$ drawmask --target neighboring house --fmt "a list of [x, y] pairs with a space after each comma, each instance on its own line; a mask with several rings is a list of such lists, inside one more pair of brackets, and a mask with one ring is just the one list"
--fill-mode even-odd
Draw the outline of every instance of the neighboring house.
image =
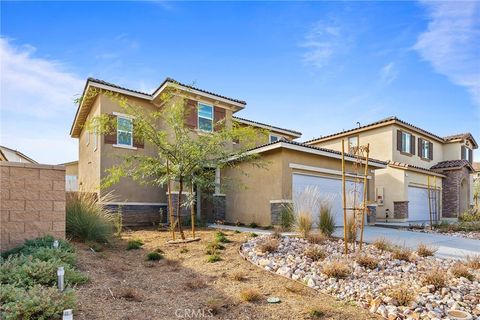
[[[480, 162], [473, 162], [472, 166], [474, 171], [471, 175], [471, 180], [472, 184], [478, 183], [479, 185], [480, 183]], [[480, 199], [474, 199], [474, 197], [472, 193], [471, 205], [474, 206], [478, 206], [479, 202], [480, 204]], [[480, 198], [480, 195], [478, 195], [479, 196]]]
[[18, 162], [23, 163], [34, 163], [36, 164], [37, 162], [19, 151], [4, 146], [0, 146], [0, 161]]
[[[310, 140], [305, 144], [337, 150], [341, 150], [341, 141], [344, 140], [346, 149], [360, 145], [370, 144], [370, 156], [388, 162], [387, 168], [375, 171], [376, 182], [375, 197], [378, 206], [377, 213], [377, 219], [387, 219], [391, 221], [424, 222], [429, 220], [431, 210], [434, 218], [455, 218], [468, 209], [471, 196], [471, 182], [469, 176], [472, 171], [473, 150], [479, 147], [471, 134], [467, 133], [444, 137], [439, 136], [394, 117], [390, 117], [371, 124]], [[427, 190], [430, 184], [430, 198]]]
[[68, 192], [78, 191], [78, 161], [74, 161], [70, 162], [59, 164], [65, 166], [65, 172], [66, 176], [65, 178], [66, 186], [65, 190]]
[[[324, 194], [332, 198], [335, 204], [335, 214], [342, 214], [338, 211], [341, 195], [341, 157], [337, 151], [316, 148], [291, 141], [301, 136], [299, 132], [244, 119], [233, 115], [245, 108], [246, 102], [183, 84], [168, 78], [151, 94], [135, 91], [96, 79], [89, 78], [86, 83], [83, 96], [88, 96], [95, 88], [112, 91], [147, 110], [156, 110], [160, 104], [159, 96], [167, 87], [175, 87], [187, 100], [186, 107], [190, 109], [185, 124], [195, 132], [203, 133], [215, 130], [215, 123], [222, 120], [227, 127], [234, 123], [251, 126], [262, 129], [268, 133], [267, 137], [259, 135], [258, 146], [249, 152], [261, 153], [268, 161], [268, 169], [261, 169], [245, 164], [246, 177], [235, 170], [227, 169], [216, 173], [217, 180], [225, 177], [239, 179], [237, 187], [222, 194], [220, 190], [196, 190], [196, 210], [198, 218], [206, 222], [212, 222], [218, 220], [247, 223], [255, 222], [262, 225], [269, 225], [278, 221], [279, 208], [285, 203], [290, 203], [292, 199], [309, 185], [321, 186], [325, 187]], [[113, 208], [121, 206], [125, 225], [158, 223], [161, 215], [166, 222], [167, 203], [166, 187], [142, 186], [130, 179], [125, 178], [108, 190], [99, 190], [100, 181], [106, 176], [106, 170], [120, 161], [118, 155], [140, 153], [156, 156], [155, 147], [137, 140], [131, 117], [122, 113], [122, 108], [104, 94], [98, 94], [94, 98], [81, 100], [70, 132], [71, 137], [79, 139], [78, 184], [80, 191], [97, 193], [101, 198], [108, 192], [115, 199], [105, 202]], [[84, 130], [84, 125], [89, 118], [105, 114], [117, 118], [117, 133], [102, 136]], [[369, 163], [372, 169], [384, 168], [386, 164], [372, 159]], [[353, 172], [353, 157], [346, 157], [347, 169]], [[374, 176], [369, 174], [369, 187], [373, 195]], [[349, 174], [348, 181], [359, 178]]]

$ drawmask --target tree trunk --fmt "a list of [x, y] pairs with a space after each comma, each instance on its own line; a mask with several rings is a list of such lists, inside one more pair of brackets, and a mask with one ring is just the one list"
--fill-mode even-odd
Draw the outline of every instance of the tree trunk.
[[180, 177], [179, 182], [179, 190], [178, 197], [177, 210], [177, 214], [178, 230], [181, 236], [182, 240], [185, 240], [185, 236], [183, 232], [181, 217], [181, 210], [183, 186], [183, 178]]
[[175, 240], [175, 224], [173, 210], [172, 198], [171, 189], [171, 181], [169, 175], [170, 171], [169, 170], [169, 161], [167, 161], [166, 165], [168, 180], [167, 184], [168, 202], [168, 211], [170, 223], [170, 226], [172, 234], [172, 240]]
[[193, 240], [195, 237], [195, 212], [194, 205], [195, 201], [194, 192], [194, 187], [193, 180], [191, 186], [192, 197], [192, 201], [190, 210], [191, 212], [191, 220], [192, 236]]

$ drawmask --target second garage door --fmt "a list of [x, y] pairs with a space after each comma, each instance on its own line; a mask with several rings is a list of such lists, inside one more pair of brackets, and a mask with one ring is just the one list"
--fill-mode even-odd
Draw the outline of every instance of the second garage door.
[[[430, 217], [428, 194], [428, 189], [424, 188], [409, 186], [408, 189], [408, 221], [417, 221], [421, 222], [425, 221], [429, 221]], [[439, 199], [439, 192], [437, 192], [437, 199]], [[432, 202], [432, 209], [433, 207], [433, 199]], [[433, 190], [432, 192], [432, 198], [433, 196]]]
[[[307, 188], [314, 189], [322, 199], [326, 199], [330, 202], [332, 209], [332, 213], [335, 218], [335, 222], [337, 226], [343, 226], [342, 186], [342, 182], [341, 179], [337, 179], [303, 174], [293, 174], [292, 181], [292, 194], [294, 202], [304, 201], [308, 201], [308, 199], [301, 199], [305, 197], [305, 191]], [[350, 199], [353, 199], [353, 194], [357, 193], [356, 201], [360, 204], [363, 198], [363, 183], [359, 182], [355, 188], [355, 183], [351, 181], [347, 181], [346, 186], [347, 193]], [[315, 222], [318, 220], [319, 209], [318, 207], [313, 210], [313, 218]]]

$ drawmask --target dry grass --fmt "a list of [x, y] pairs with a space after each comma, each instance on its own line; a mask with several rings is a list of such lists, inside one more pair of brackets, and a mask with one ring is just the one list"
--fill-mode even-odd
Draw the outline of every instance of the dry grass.
[[359, 255], [356, 259], [357, 264], [365, 268], [372, 269], [373, 269], [377, 268], [378, 264], [378, 259], [368, 255]]
[[420, 244], [417, 249], [416, 252], [418, 256], [423, 257], [433, 256], [438, 250], [437, 248], [428, 246], [424, 244]]
[[385, 238], [378, 238], [373, 242], [373, 246], [379, 250], [383, 252], [386, 251], [390, 251], [390, 250], [392, 246], [390, 242]]
[[194, 290], [201, 289], [207, 287], [207, 284], [205, 280], [200, 278], [195, 278], [189, 281], [185, 284], [188, 289]]
[[324, 259], [326, 255], [324, 251], [321, 248], [317, 247], [310, 247], [305, 250], [305, 256], [313, 260], [314, 261], [322, 260]]
[[310, 243], [315, 244], [321, 244], [328, 240], [330, 238], [324, 234], [319, 232], [315, 232], [308, 235], [307, 239]]
[[280, 228], [276, 227], [275, 227], [272, 232], [271, 237], [275, 239], [281, 239], [282, 237], [282, 236]]
[[294, 282], [293, 282], [286, 285], [285, 286], [286, 291], [297, 294], [302, 294], [305, 288], [304, 286], [298, 283]]
[[475, 277], [468, 269], [465, 265], [460, 263], [456, 263], [450, 270], [451, 274], [458, 278], [462, 277], [472, 281], [476, 278]]
[[308, 315], [313, 319], [321, 318], [324, 317], [325, 313], [321, 310], [317, 308], [313, 308], [308, 311]]
[[240, 292], [240, 299], [243, 301], [250, 302], [254, 302], [259, 301], [262, 297], [262, 296], [257, 290], [249, 288], [250, 289], [245, 289]]
[[246, 273], [243, 271], [236, 271], [234, 272], [233, 272], [231, 276], [233, 280], [238, 281], [244, 281], [246, 278]]
[[412, 259], [412, 250], [408, 249], [410, 248], [402, 247], [397, 247], [392, 250], [392, 258], [394, 259], [406, 261], [411, 261]]
[[278, 248], [279, 244], [280, 244], [278, 240], [273, 238], [267, 238], [259, 244], [258, 245], [258, 249], [263, 253], [268, 253], [275, 252]]
[[299, 213], [297, 218], [296, 221], [296, 226], [297, 230], [303, 238], [307, 238], [310, 233], [312, 229], [313, 224], [311, 215], [308, 213]]
[[343, 279], [348, 277], [352, 272], [352, 271], [348, 264], [344, 261], [336, 260], [337, 261], [333, 261], [326, 263], [323, 267], [322, 272], [329, 277]]
[[401, 285], [393, 288], [388, 292], [388, 295], [392, 298], [396, 300], [399, 306], [408, 306], [414, 301], [415, 297], [415, 293], [413, 292], [411, 288], [405, 285]]
[[446, 274], [444, 270], [437, 269], [433, 269], [435, 270], [428, 271], [425, 275], [423, 279], [423, 284], [426, 285], [431, 285], [435, 286], [435, 289], [439, 289], [444, 287], [447, 283], [447, 278]]
[[223, 306], [223, 304], [219, 299], [213, 298], [209, 298], [204, 306], [208, 309], [206, 310], [210, 310], [211, 314], [215, 315], [218, 314]]
[[470, 268], [479, 270], [480, 268], [480, 255], [476, 255], [472, 256], [467, 256], [466, 261], [466, 266]]

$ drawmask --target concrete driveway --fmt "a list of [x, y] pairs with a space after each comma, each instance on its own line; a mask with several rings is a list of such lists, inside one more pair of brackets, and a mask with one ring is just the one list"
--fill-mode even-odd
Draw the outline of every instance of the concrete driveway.
[[[438, 234], [415, 232], [389, 228], [366, 226], [364, 232], [364, 242], [371, 243], [380, 238], [385, 238], [392, 243], [397, 245], [404, 246], [414, 249], [421, 243], [438, 248], [436, 256], [445, 258], [458, 259], [463, 259], [467, 256], [480, 255], [480, 240], [469, 239]], [[258, 234], [267, 234], [272, 232], [266, 230], [232, 226], [212, 224], [208, 227], [229, 230], [237, 230], [243, 232], [254, 232]], [[343, 237], [343, 228], [336, 228], [334, 236], [339, 237]], [[285, 233], [289, 235], [294, 233]]]

